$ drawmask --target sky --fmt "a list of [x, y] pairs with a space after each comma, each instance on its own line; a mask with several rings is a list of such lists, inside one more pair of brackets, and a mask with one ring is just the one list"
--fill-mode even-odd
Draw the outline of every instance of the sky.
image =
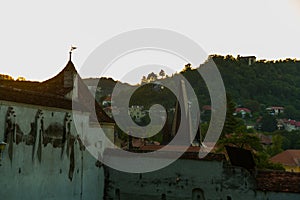
[[[253, 0], [249, 1], [233, 0], [191, 0], [187, 1], [177, 0], [153, 0], [149, 1], [133, 0], [120, 1], [112, 0], [108, 1], [90, 0], [47, 0], [43, 1], [37, 0], [12, 0], [0, 2], [0, 73], [10, 75], [15, 78], [22, 76], [29, 80], [43, 81], [52, 77], [62, 70], [68, 60], [68, 52], [72, 44], [79, 48], [74, 52], [72, 60], [82, 77], [110, 76], [119, 79], [129, 71], [129, 65], [147, 65], [161, 61], [161, 65], [168, 65], [167, 74], [179, 71], [183, 68], [185, 61], [163, 54], [158, 54], [154, 52], [139, 52], [130, 59], [125, 57], [114, 64], [114, 70], [108, 70], [106, 74], [101, 74], [79, 71], [90, 54], [100, 45], [114, 36], [129, 31], [142, 28], [158, 28], [171, 30], [187, 36], [200, 45], [207, 54], [255, 55], [260, 59], [269, 59], [300, 58], [300, 0]], [[130, 63], [136, 59], [141, 59], [136, 63]], [[153, 59], [153, 61], [149, 60], [149, 53]], [[138, 74], [137, 80], [142, 74]]]

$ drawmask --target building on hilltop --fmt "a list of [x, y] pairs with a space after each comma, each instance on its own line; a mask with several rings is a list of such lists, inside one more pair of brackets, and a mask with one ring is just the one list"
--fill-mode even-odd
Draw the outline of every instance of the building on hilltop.
[[250, 66], [256, 62], [256, 56], [242, 56], [238, 55], [237, 58], [238, 61], [241, 61], [246, 63]]
[[274, 115], [278, 115], [284, 113], [284, 107], [280, 106], [273, 106], [266, 108], [266, 112], [267, 111], [270, 113], [268, 114]]

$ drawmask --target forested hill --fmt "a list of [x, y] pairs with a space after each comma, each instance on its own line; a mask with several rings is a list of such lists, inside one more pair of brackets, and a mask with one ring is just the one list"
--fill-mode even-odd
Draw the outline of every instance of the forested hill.
[[[239, 59], [229, 55], [225, 56], [213, 55], [204, 63], [199, 67], [206, 67], [212, 59], [217, 66], [222, 76], [227, 94], [229, 94], [237, 106], [249, 108], [252, 112], [263, 113], [268, 106], [283, 106], [285, 109], [285, 113], [282, 117], [293, 119], [300, 120], [300, 61], [289, 59], [273, 61], [259, 60], [249, 65], [248, 59]], [[184, 75], [189, 81], [198, 96], [200, 106], [209, 103], [209, 96], [205, 85], [202, 79], [195, 68], [194, 70], [190, 65], [186, 65], [184, 69], [180, 73]]]
[[[212, 58], [218, 67], [222, 75], [226, 90], [233, 98], [236, 103], [250, 107], [249, 103], [255, 106], [255, 102], [269, 106], [277, 105], [278, 106], [284, 106], [287, 111], [290, 112], [296, 110], [300, 111], [300, 61], [290, 59], [274, 61], [267, 61], [263, 60], [257, 61], [254, 64], [250, 65], [246, 62], [241, 61], [231, 56], [222, 56], [214, 55]], [[291, 118], [300, 118], [298, 112]], [[253, 111], [255, 111], [253, 107]]]
[[[254, 112], [263, 112], [267, 106], [284, 106], [287, 115], [282, 117], [300, 120], [300, 61], [290, 59], [274, 61], [259, 60], [250, 65], [246, 60], [239, 59], [229, 55], [227, 56], [213, 55], [203, 64], [199, 67], [205, 67], [212, 58], [221, 73], [225, 85], [226, 91], [237, 105], [246, 107], [250, 109]], [[200, 106], [210, 103], [208, 92], [205, 84], [194, 66], [187, 65], [180, 73], [184, 75], [189, 81], [198, 96]], [[140, 105], [142, 102], [147, 105], [151, 101], [146, 93], [149, 93], [149, 88], [145, 86], [137, 90], [134, 95], [132, 104]], [[163, 95], [170, 95], [170, 92], [159, 92], [163, 96], [159, 102], [165, 105], [174, 106], [170, 99], [173, 98], [167, 98]], [[173, 77], [161, 78], [158, 82], [167, 81]], [[107, 85], [107, 80], [103, 79], [99, 82], [100, 86], [102, 81]]]

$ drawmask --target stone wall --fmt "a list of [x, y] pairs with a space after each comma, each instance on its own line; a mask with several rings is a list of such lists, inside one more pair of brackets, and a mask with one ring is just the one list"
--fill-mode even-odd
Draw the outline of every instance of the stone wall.
[[[105, 188], [105, 199], [127, 200], [132, 199], [144, 200], [149, 199], [192, 200], [190, 199], [205, 200], [251, 200], [255, 199], [266, 200], [300, 199], [300, 193], [270, 192], [265, 192], [257, 189], [256, 182], [253, 174], [242, 168], [232, 166], [225, 162], [194, 159], [179, 159], [167, 167], [154, 172], [138, 174], [133, 174], [122, 172], [106, 167], [105, 170], [106, 183]], [[121, 164], [122, 158], [118, 158]]]

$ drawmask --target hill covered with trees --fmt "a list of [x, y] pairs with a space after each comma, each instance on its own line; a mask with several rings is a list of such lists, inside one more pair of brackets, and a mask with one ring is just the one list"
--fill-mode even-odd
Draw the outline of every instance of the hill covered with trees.
[[250, 65], [231, 56], [222, 56], [214, 55], [212, 58], [218, 67], [222, 75], [227, 93], [231, 94], [233, 101], [240, 105], [250, 108], [254, 112], [260, 111], [268, 106], [284, 106], [286, 115], [285, 117], [300, 120], [300, 61], [291, 59], [272, 61], [260, 60]]
[[[244, 107], [248, 108], [257, 115], [262, 115], [268, 106], [283, 106], [286, 112], [280, 117], [291, 119], [300, 120], [300, 61], [293, 59], [278, 60], [274, 61], [258, 60], [250, 65], [247, 61], [236, 58], [230, 55], [225, 56], [217, 55], [213, 55], [208, 58], [206, 62], [198, 67], [206, 67], [211, 60], [216, 64], [222, 76], [227, 94], [229, 94], [237, 107]], [[153, 86], [148, 86], [144, 84], [143, 86], [138, 85], [135, 87], [141, 87], [133, 94], [131, 101], [131, 105], [142, 105], [147, 108], [155, 102], [160, 103], [168, 108], [174, 107], [176, 100], [169, 90], [155, 90], [157, 94], [154, 95], [149, 93], [151, 88], [155, 88], [155, 84], [164, 81], [170, 81], [174, 76], [178, 76], [178, 74], [170, 76], [161, 76], [161, 79], [158, 78], [162, 72], [157, 73], [150, 73]], [[187, 64], [180, 73], [188, 80], [198, 97], [200, 108], [205, 105], [210, 104], [210, 100], [207, 88], [203, 80], [197, 70], [197, 67]], [[101, 78], [99, 82], [99, 86], [106, 89], [105, 94], [108, 94], [113, 89], [115, 82], [111, 79]], [[143, 76], [141, 83], [147, 82], [147, 76]]]

